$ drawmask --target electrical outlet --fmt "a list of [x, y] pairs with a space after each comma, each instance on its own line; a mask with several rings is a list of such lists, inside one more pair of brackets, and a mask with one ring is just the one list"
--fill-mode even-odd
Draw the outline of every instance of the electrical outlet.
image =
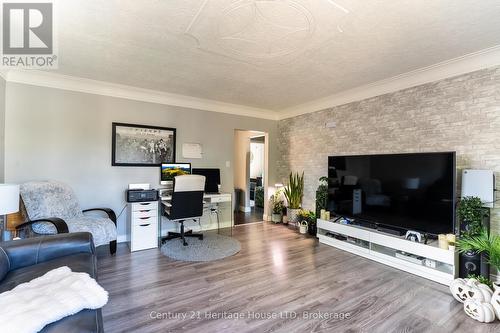
[[426, 266], [430, 268], [436, 268], [436, 261], [431, 259], [425, 259], [425, 266]]

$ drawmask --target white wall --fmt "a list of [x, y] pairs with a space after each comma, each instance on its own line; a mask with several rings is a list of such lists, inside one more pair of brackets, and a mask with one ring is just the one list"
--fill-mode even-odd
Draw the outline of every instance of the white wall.
[[[101, 206], [108, 206], [119, 212], [125, 204], [125, 190], [128, 183], [146, 182], [158, 187], [159, 179], [159, 169], [151, 167], [111, 167], [111, 122], [117, 122], [163, 126], [177, 128], [177, 161], [191, 161], [194, 167], [217, 167], [221, 169], [222, 191], [233, 192], [233, 146], [235, 129], [248, 129], [264, 131], [269, 133], [271, 147], [270, 165], [275, 166], [275, 146], [277, 122], [273, 121], [183, 108], [55, 89], [12, 83], [7, 83], [6, 95], [5, 170], [6, 181], [19, 183], [32, 180], [54, 179], [68, 183], [74, 188], [83, 208]], [[186, 142], [198, 142], [203, 144], [204, 154], [201, 160], [182, 160], [181, 145]], [[119, 219], [119, 235], [125, 234], [126, 211]], [[270, 167], [270, 177], [274, 178], [274, 167]], [[225, 168], [226, 161], [231, 161], [231, 168]]]
[[263, 177], [264, 173], [264, 143], [252, 142], [250, 144], [251, 159], [250, 164], [250, 178]]

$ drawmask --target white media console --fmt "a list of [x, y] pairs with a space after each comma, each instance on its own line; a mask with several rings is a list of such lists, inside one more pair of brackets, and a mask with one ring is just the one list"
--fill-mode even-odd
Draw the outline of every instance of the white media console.
[[391, 235], [366, 227], [317, 219], [317, 235], [320, 242], [352, 253], [408, 272], [443, 284], [448, 285], [454, 280], [457, 275], [458, 261], [458, 254], [454, 251], [442, 249], [437, 246], [437, 242], [427, 244], [412, 242], [401, 237]]

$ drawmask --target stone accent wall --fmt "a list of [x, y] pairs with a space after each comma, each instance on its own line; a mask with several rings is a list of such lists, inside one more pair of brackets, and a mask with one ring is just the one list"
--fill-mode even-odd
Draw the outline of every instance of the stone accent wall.
[[[495, 67], [415, 87], [279, 121], [278, 132], [279, 157], [278, 164], [278, 178], [284, 181], [290, 171], [305, 171], [305, 188], [304, 207], [314, 209], [315, 192], [319, 177], [327, 175], [327, 156], [334, 155], [449, 151], [457, 151], [457, 182], [459, 191], [461, 168], [492, 169], [496, 172], [497, 188], [500, 188], [500, 67]], [[500, 234], [500, 201], [492, 212], [492, 229]], [[325, 123], [335, 121], [336, 128], [326, 128]]]

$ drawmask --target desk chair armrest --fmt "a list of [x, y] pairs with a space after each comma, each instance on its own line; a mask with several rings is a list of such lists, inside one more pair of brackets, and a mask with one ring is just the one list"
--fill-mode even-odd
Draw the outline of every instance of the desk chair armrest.
[[45, 218], [34, 220], [29, 221], [16, 226], [16, 230], [18, 230], [22, 229], [27, 226], [31, 225], [35, 223], [44, 222], [48, 222], [53, 224], [56, 228], [58, 234], [64, 233], [68, 233], [69, 232], [68, 227], [65, 221], [62, 219], [54, 217], [49, 217], [51, 218]]
[[108, 217], [115, 225], [116, 227], [117, 223], [117, 219], [116, 214], [112, 209], [108, 208], [89, 208], [91, 209], [86, 209], [82, 211], [84, 213], [92, 211], [100, 211], [105, 212], [108, 216]]

